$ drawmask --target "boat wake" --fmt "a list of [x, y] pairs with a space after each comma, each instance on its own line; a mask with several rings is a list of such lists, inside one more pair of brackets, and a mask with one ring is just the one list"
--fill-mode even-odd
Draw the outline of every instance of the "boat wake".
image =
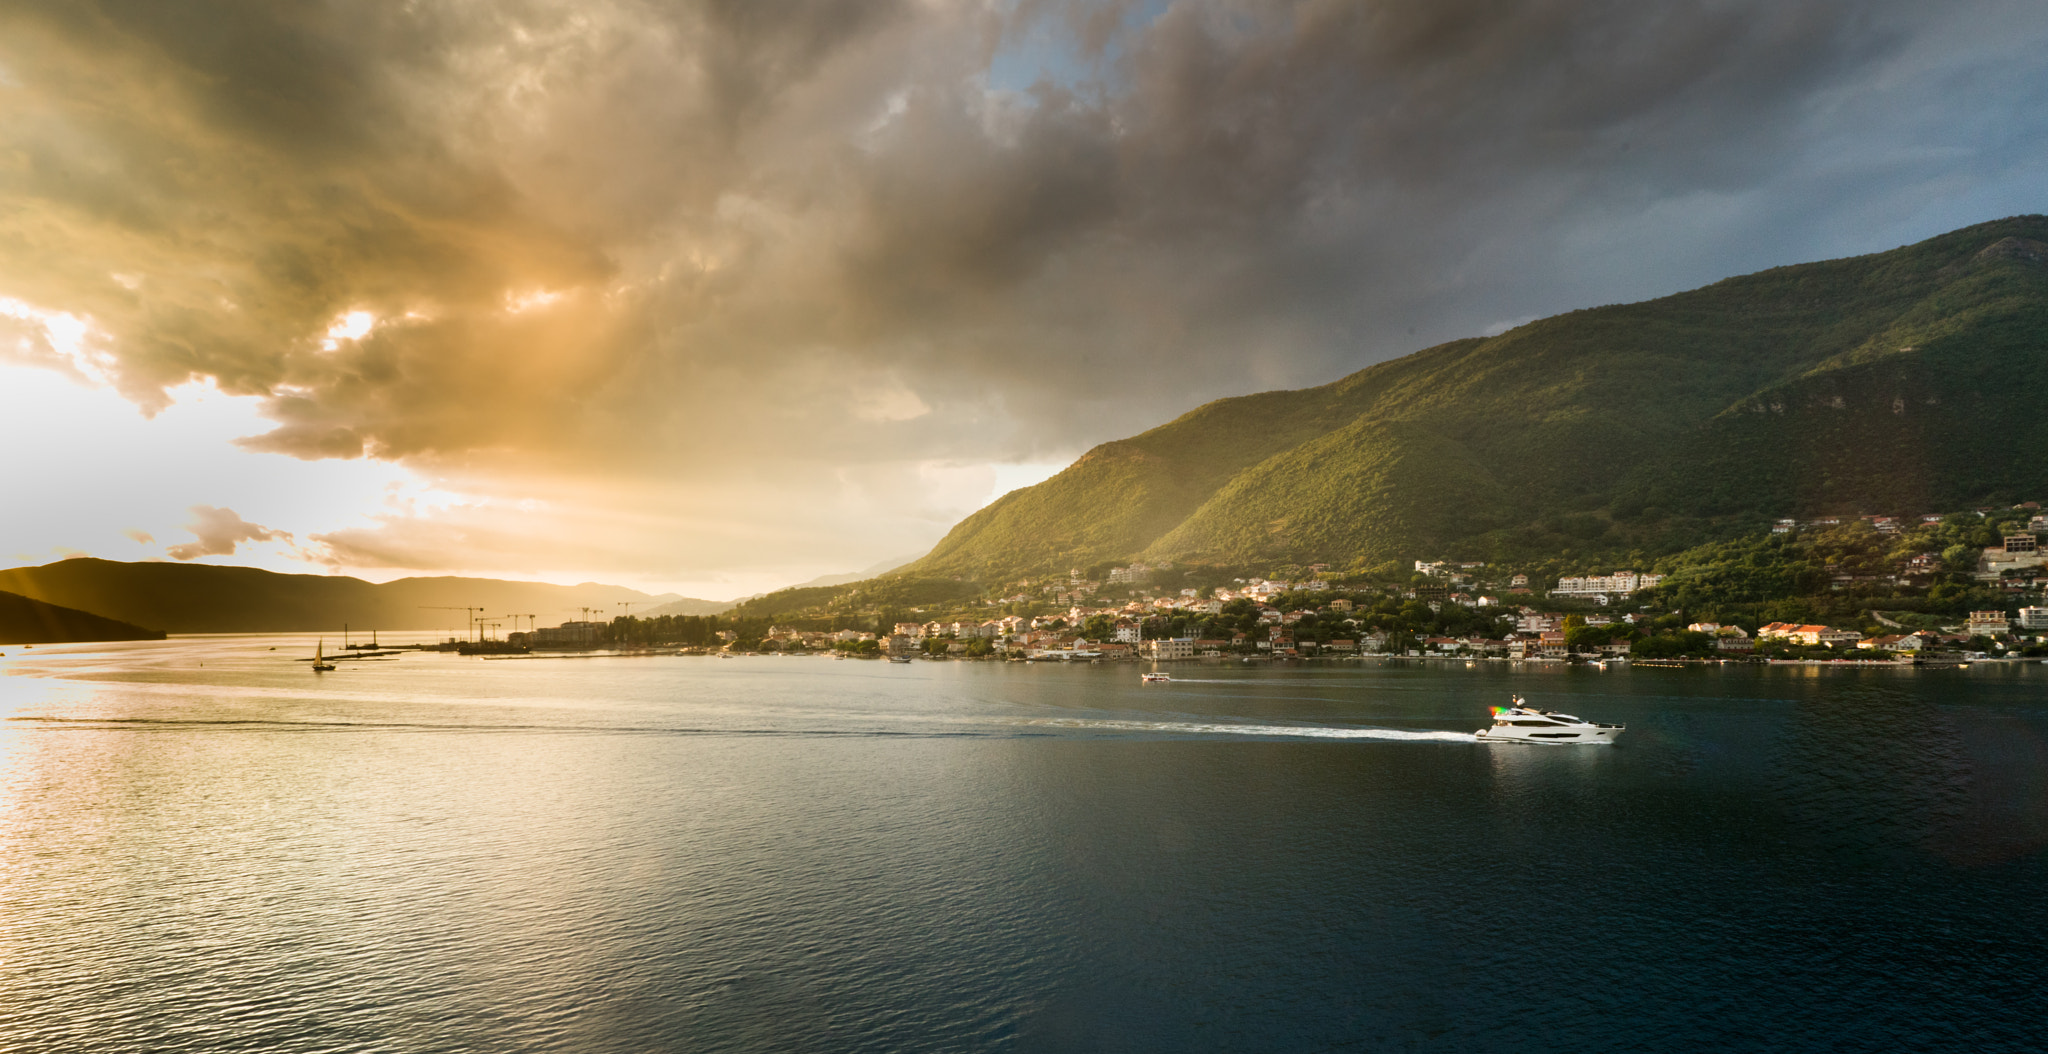
[[1009, 720], [968, 719], [934, 724], [927, 715], [860, 715], [868, 721], [899, 722], [913, 727], [874, 727], [850, 716], [847, 727], [821, 727], [821, 723], [806, 722], [788, 727], [731, 726], [593, 725], [578, 724], [291, 719], [272, 719], [237, 715], [206, 718], [28, 715], [9, 715], [4, 721], [49, 729], [159, 731], [200, 731], [367, 733], [418, 732], [665, 735], [686, 736], [753, 736], [887, 738], [1007, 738], [1022, 735], [1191, 738], [1224, 737], [1251, 739], [1362, 740], [1402, 742], [1478, 742], [1473, 734], [1447, 731], [1311, 725], [1279, 725], [1227, 722], [1068, 718]]
[[1464, 732], [1333, 726], [1266, 725], [1173, 721], [1050, 719], [1030, 723], [1035, 726], [1083, 731], [1148, 733], [1158, 735], [1227, 736], [1269, 738], [1292, 738], [1474, 743], [1478, 741], [1474, 734]]

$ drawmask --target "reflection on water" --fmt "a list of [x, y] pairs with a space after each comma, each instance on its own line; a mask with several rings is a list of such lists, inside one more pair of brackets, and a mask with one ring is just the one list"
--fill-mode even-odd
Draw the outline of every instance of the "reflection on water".
[[[503, 663], [419, 654], [315, 676], [299, 662], [311, 639], [208, 638], [9, 654], [0, 672], [0, 1044], [8, 1050], [1255, 1050], [2030, 1049], [2047, 1005], [2037, 980], [2048, 830], [2048, 681], [2037, 671], [1543, 670], [1401, 664], [1265, 668], [1193, 666], [1172, 686], [1140, 686], [1132, 668], [649, 658]], [[1630, 728], [1615, 748], [1474, 743], [1470, 733], [1509, 695]]]

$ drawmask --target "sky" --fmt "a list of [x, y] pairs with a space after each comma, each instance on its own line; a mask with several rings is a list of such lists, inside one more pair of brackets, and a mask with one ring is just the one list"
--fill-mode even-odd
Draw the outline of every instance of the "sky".
[[1576, 308], [1650, 298], [1771, 266], [1883, 250], [1976, 222], [2048, 207], [2048, 20], [2032, 2], [1456, 0], [1101, 0], [513, 0], [385, 3], [0, 0], [0, 450], [0, 561], [28, 565], [75, 555], [240, 564], [383, 580], [422, 573], [606, 582], [719, 600], [916, 556], [974, 508], [1053, 473], [1094, 444], [1138, 433], [1217, 397], [1327, 382], [1377, 361]]

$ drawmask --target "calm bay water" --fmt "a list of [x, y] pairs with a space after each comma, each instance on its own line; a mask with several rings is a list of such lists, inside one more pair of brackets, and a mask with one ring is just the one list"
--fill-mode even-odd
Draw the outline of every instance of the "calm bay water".
[[[422, 654], [310, 673], [308, 640], [240, 637], [5, 652], [0, 686], [0, 1050], [25, 1051], [2041, 1050], [2048, 1030], [2048, 666], [1914, 672], [1736, 668], [1599, 672], [1401, 664], [1259, 668], [1182, 664], [1171, 687], [1140, 687], [1135, 668], [665, 657], [492, 661]], [[1483, 745], [1468, 736], [1507, 695], [1631, 728], [1614, 749]]]

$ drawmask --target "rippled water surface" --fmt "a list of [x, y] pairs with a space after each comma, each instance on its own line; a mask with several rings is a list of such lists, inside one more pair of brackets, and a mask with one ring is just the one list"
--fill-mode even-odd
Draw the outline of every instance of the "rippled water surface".
[[[0, 1048], [4, 1051], [2041, 1050], [2048, 1024], [2048, 666], [1917, 672], [1722, 669], [1544, 670], [1411, 664], [1266, 667], [1182, 664], [1171, 686], [1140, 686], [1134, 667], [659, 657], [488, 661], [424, 653], [308, 671], [309, 641], [244, 637], [0, 651]], [[1469, 734], [1509, 695], [1630, 728], [1616, 748], [1549, 748], [1475, 743]]]

